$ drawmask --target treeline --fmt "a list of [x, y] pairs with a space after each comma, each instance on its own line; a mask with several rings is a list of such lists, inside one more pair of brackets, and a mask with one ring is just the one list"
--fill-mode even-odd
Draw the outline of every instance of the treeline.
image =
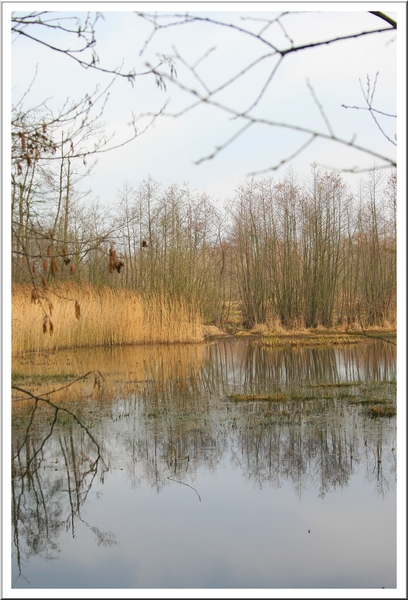
[[137, 186], [125, 183], [109, 209], [80, 199], [75, 191], [68, 163], [61, 170], [58, 180], [40, 174], [37, 184], [34, 175], [26, 184], [13, 187], [12, 209], [13, 283], [30, 283], [39, 291], [56, 281], [72, 280], [99, 287], [104, 285], [183, 298], [199, 307], [205, 323], [223, 326], [232, 306], [240, 308], [247, 328], [262, 323], [287, 327], [308, 327], [341, 325], [394, 326], [396, 317], [396, 174], [373, 169], [362, 178], [356, 191], [351, 191], [339, 173], [326, 171], [313, 165], [310, 174], [303, 179], [290, 168], [281, 180], [270, 178], [245, 181], [236, 191], [235, 199], [222, 207], [205, 195], [176, 184], [164, 187], [150, 177]]

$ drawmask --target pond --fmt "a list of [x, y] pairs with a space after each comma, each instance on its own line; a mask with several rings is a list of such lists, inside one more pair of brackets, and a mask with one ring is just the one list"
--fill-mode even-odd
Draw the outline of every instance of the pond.
[[12, 561], [12, 587], [32, 589], [253, 589], [396, 588], [396, 420], [395, 415], [396, 350], [390, 343], [372, 342], [335, 348], [267, 347], [259, 340], [227, 338], [197, 345], [151, 346], [54, 352], [28, 356], [13, 364], [14, 383], [39, 395], [50, 389], [62, 388], [78, 376], [92, 371], [85, 379], [48, 397], [56, 404], [76, 414], [80, 424], [67, 413], [40, 402], [18, 400], [23, 396], [16, 391], [13, 404]]

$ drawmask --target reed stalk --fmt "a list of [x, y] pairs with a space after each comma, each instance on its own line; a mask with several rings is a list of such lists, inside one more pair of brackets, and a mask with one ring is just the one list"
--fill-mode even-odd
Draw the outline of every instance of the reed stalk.
[[[29, 351], [38, 351], [77, 347], [155, 343], [197, 342], [203, 340], [202, 321], [198, 308], [181, 297], [175, 298], [159, 294], [143, 294], [127, 289], [94, 288], [86, 284], [79, 285], [70, 283], [47, 287], [46, 299], [33, 300], [31, 286], [18, 283], [12, 287], [12, 354], [16, 355]], [[47, 328], [44, 327], [44, 318], [48, 315]], [[50, 315], [50, 302], [52, 307]]]

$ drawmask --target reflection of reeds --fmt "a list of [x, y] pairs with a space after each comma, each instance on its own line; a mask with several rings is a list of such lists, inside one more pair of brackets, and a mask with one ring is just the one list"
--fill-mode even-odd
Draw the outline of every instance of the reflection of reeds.
[[[13, 384], [43, 395], [53, 390], [64, 387], [64, 390], [53, 396], [64, 400], [92, 398], [109, 401], [118, 394], [127, 397], [139, 392], [147, 386], [151, 396], [153, 388], [159, 388], [159, 395], [165, 394], [163, 390], [169, 388], [173, 393], [177, 387], [178, 394], [182, 392], [184, 387], [191, 389], [200, 376], [206, 346], [202, 344], [177, 344], [161, 345], [146, 345], [67, 349], [53, 353], [41, 352], [13, 357]], [[99, 386], [92, 375], [69, 387], [65, 386], [88, 371], [99, 371], [103, 376]]]
[[[43, 299], [38, 302], [32, 302], [32, 292], [30, 287], [25, 285], [14, 285], [12, 291], [12, 351], [13, 355], [28, 351], [34, 351], [74, 347], [110, 345], [120, 345], [156, 342], [156, 343], [193, 342], [202, 340], [202, 324], [198, 309], [190, 305], [182, 298], [175, 299], [156, 294], [140, 294], [134, 291], [104, 287], [97, 289], [86, 285], [60, 284], [53, 288], [47, 287], [47, 299]], [[43, 322], [52, 296], [53, 310], [53, 336], [43, 332]]]

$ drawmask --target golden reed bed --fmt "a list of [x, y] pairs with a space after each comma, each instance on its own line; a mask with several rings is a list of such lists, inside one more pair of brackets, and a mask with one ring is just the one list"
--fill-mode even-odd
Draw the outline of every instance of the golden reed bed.
[[29, 285], [12, 285], [12, 354], [17, 355], [24, 352], [76, 347], [154, 343], [197, 342], [203, 340], [202, 321], [198, 308], [190, 304], [183, 298], [170, 298], [160, 294], [144, 294], [129, 290], [104, 287], [94, 288], [86, 284], [59, 283], [33, 294], [33, 288]]

